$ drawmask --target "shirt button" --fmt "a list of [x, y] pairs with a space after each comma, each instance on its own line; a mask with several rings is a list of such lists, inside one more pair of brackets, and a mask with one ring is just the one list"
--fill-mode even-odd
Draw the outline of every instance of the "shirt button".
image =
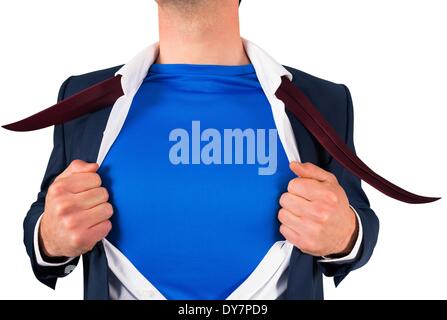
[[69, 265], [65, 267], [64, 272], [67, 275], [71, 273], [75, 268], [77, 266], [73, 265]]

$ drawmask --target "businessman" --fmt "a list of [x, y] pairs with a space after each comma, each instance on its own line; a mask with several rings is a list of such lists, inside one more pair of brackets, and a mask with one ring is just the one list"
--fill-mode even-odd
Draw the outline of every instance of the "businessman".
[[294, 115], [284, 109], [284, 104], [275, 94], [284, 78], [290, 79], [317, 108], [353, 153], [353, 105], [347, 86], [332, 83], [278, 63], [258, 46], [239, 36], [238, 0], [159, 0], [159, 42], [150, 46], [125, 65], [68, 78], [60, 89], [59, 102], [116, 75], [120, 76], [123, 95], [107, 107], [56, 125], [54, 131], [54, 146], [37, 200], [31, 207], [24, 222], [24, 240], [35, 275], [43, 283], [54, 288], [58, 278], [69, 274], [83, 256], [85, 299], [323, 299], [322, 274], [334, 277], [336, 286], [352, 271], [364, 265], [370, 258], [377, 240], [379, 223], [361, 187], [360, 180], [336, 161]]

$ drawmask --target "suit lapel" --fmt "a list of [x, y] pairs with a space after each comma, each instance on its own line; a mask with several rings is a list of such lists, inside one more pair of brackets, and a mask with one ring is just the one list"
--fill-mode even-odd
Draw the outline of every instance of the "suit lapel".
[[104, 131], [106, 127], [110, 114], [112, 110], [112, 106], [105, 108], [100, 110], [92, 114], [87, 118], [84, 130], [81, 137], [82, 141], [82, 150], [79, 150], [79, 156], [82, 156], [86, 158], [85, 161], [93, 163], [97, 161], [98, 156], [103, 139], [104, 135]]
[[[271, 106], [272, 113], [281, 143], [287, 155], [289, 161], [293, 161], [300, 160], [300, 156], [297, 148], [296, 139], [289, 120], [285, 112], [284, 103], [275, 96], [276, 91], [281, 82], [281, 76], [287, 76], [291, 79], [293, 75], [278, 63], [259, 47], [247, 40], [243, 39], [245, 49], [256, 71], [257, 76], [263, 90]], [[135, 95], [147, 74], [148, 70], [157, 57], [159, 50], [159, 44], [155, 43], [144, 50], [119, 70], [116, 74], [122, 76], [121, 80], [122, 88], [124, 95], [117, 99], [111, 110], [98, 151], [96, 162], [101, 165], [111, 147], [121, 131]]]
[[297, 144], [298, 151], [302, 162], [311, 162], [316, 164], [321, 163], [320, 151], [312, 135], [308, 131], [291, 113], [287, 111], [286, 113], [289, 120], [291, 124], [294, 136], [297, 142], [299, 139], [299, 144]]
[[104, 131], [97, 155], [96, 162], [101, 165], [111, 147], [118, 136], [123, 126], [129, 111], [134, 97], [147, 74], [150, 67], [158, 57], [159, 47], [158, 43], [154, 43], [142, 51], [128, 63], [116, 72], [115, 76], [121, 76], [121, 84], [124, 95], [118, 98], [111, 109]]

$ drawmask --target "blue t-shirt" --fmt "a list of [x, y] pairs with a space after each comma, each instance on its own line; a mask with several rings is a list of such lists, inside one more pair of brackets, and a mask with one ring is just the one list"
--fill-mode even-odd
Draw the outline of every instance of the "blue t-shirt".
[[288, 161], [277, 135], [270, 105], [260, 85], [252, 65], [234, 66], [153, 64], [134, 99], [123, 127], [100, 168], [104, 186], [108, 188], [115, 213], [112, 219], [113, 227], [108, 238], [167, 299], [225, 299], [251, 274], [275, 242], [283, 239], [279, 232], [277, 217], [279, 196], [286, 190], [289, 180], [294, 177], [288, 166]]

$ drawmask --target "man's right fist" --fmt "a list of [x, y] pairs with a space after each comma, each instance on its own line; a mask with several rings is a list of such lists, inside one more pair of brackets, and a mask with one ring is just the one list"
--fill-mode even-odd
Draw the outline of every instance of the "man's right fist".
[[106, 237], [113, 226], [109, 220], [113, 213], [113, 207], [108, 201], [109, 195], [106, 189], [101, 186], [101, 177], [96, 173], [99, 164], [75, 160], [57, 177], [49, 188], [46, 196], [45, 209], [40, 223], [39, 236], [40, 249], [46, 257], [77, 257], [91, 250], [97, 242]]

